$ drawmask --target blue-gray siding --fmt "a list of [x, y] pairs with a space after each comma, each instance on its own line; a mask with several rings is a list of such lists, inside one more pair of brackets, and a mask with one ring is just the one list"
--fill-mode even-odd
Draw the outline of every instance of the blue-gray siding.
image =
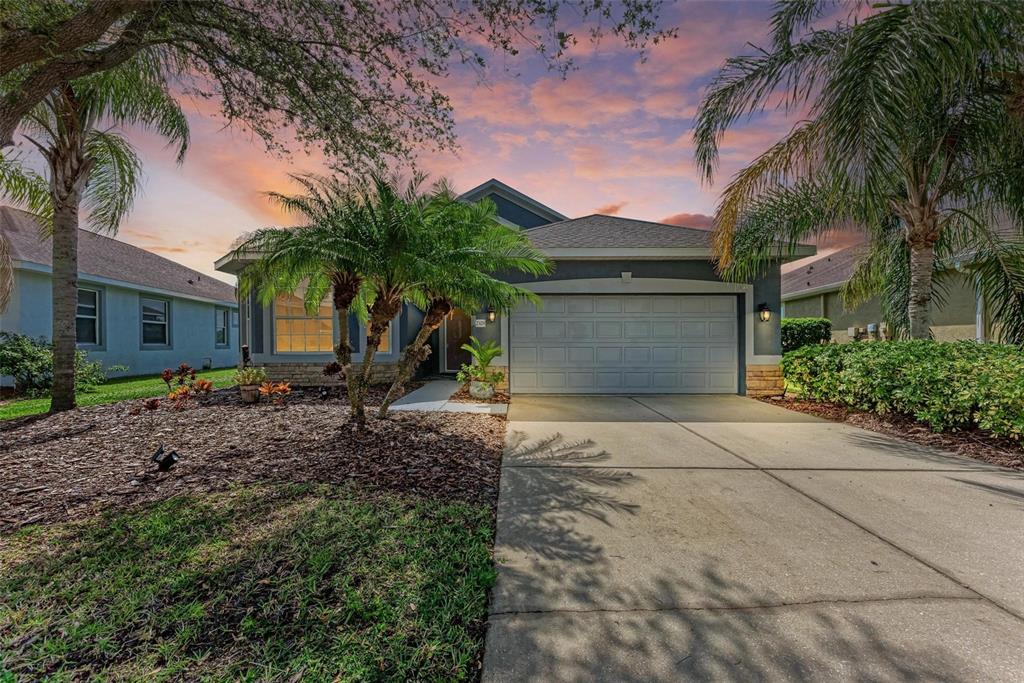
[[[155, 374], [184, 362], [199, 368], [208, 358], [214, 368], [236, 365], [239, 355], [239, 334], [237, 304], [227, 302], [213, 303], [142, 290], [128, 286], [91, 282], [87, 276], [81, 276], [79, 286], [97, 290], [101, 293], [100, 324], [101, 337], [99, 346], [83, 346], [89, 353], [90, 359], [102, 362], [104, 366], [128, 365], [127, 375]], [[0, 330], [49, 339], [52, 328], [51, 284], [49, 273], [21, 269], [15, 271], [15, 285], [12, 301], [7, 310], [0, 318]], [[149, 296], [170, 301], [170, 347], [143, 348], [141, 337], [140, 296]], [[229, 344], [219, 348], [215, 342], [215, 311], [222, 308], [230, 309]]]

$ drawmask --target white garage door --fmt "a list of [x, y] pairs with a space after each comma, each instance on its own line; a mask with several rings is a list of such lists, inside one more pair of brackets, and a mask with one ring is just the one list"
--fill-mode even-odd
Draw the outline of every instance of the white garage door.
[[525, 304], [511, 315], [510, 362], [510, 385], [513, 392], [542, 393], [737, 393], [738, 347], [736, 297], [700, 295], [562, 295], [542, 297], [542, 307]]

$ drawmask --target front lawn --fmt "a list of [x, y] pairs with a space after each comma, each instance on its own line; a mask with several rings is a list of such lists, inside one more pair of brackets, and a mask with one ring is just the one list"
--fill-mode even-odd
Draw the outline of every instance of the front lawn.
[[[265, 402], [243, 407], [235, 392], [221, 392], [177, 407], [165, 402], [151, 412], [135, 401], [93, 406], [11, 425], [0, 433], [0, 628], [0, 683], [18, 680], [202, 680], [206, 681], [473, 680], [479, 677], [488, 589], [495, 578], [490, 557], [505, 421], [489, 415], [404, 412], [383, 421], [371, 419], [364, 433], [348, 426], [348, 410], [337, 397], [321, 400], [318, 392], [296, 393], [283, 407]], [[160, 443], [182, 456], [169, 471], [159, 471], [149, 457]]]
[[[161, 396], [167, 393], [167, 386], [158, 375], [112, 379], [90, 391], [78, 393], [77, 400], [79, 406], [84, 406], [104, 404], [127, 400]], [[43, 397], [11, 400], [0, 404], [0, 420], [4, 420], [46, 413], [50, 406], [50, 399]], [[235, 368], [225, 368], [216, 370], [202, 371], [197, 376], [213, 381], [216, 388], [231, 386]]]
[[224, 493], [175, 497], [138, 510], [108, 514], [90, 521], [24, 529], [0, 545], [0, 680], [94, 680], [463, 680], [477, 677], [489, 587], [494, 577], [490, 556], [492, 513], [488, 505], [435, 501], [393, 493], [370, 493], [352, 486], [308, 485], [247, 486]]

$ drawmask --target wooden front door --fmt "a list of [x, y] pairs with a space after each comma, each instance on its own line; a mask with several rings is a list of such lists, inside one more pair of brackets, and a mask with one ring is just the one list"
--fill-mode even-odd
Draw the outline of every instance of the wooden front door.
[[443, 372], [457, 372], [463, 364], [468, 364], [471, 359], [469, 353], [462, 349], [462, 345], [467, 343], [472, 333], [472, 318], [457, 308], [450, 317], [445, 320], [443, 327], [445, 346], [445, 352]]

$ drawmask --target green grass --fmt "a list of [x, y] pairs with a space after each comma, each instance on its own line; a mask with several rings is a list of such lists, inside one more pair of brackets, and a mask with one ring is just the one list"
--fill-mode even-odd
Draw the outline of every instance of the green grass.
[[0, 541], [0, 681], [21, 680], [471, 680], [478, 677], [488, 590], [495, 578], [491, 560], [492, 514], [488, 507], [413, 499], [390, 493], [370, 495], [345, 487], [277, 485], [167, 500], [150, 508], [62, 526], [27, 528]]
[[[111, 403], [127, 400], [145, 398], [164, 395], [168, 392], [165, 384], [158, 375], [147, 376], [112, 379], [92, 390], [79, 393], [77, 397], [78, 406], [84, 406]], [[10, 419], [48, 412], [50, 405], [50, 399], [45, 397], [18, 399], [0, 404], [0, 420]], [[198, 376], [212, 380], [216, 388], [231, 386], [235, 368], [226, 368], [200, 372]]]

